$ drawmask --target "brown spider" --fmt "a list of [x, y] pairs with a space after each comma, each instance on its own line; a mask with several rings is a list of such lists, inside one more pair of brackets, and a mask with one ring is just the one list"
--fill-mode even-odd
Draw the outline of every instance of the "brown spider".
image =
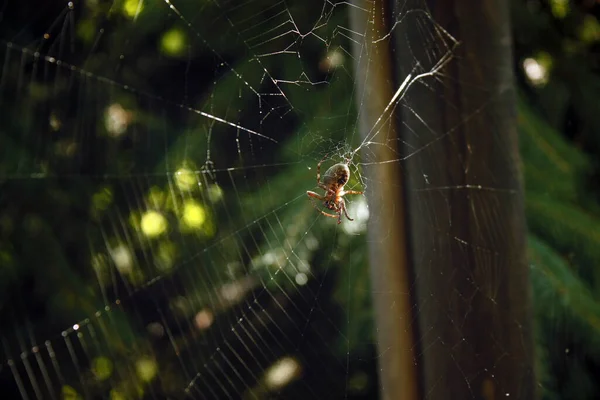
[[323, 179], [322, 183], [320, 179], [320, 167], [322, 163], [327, 157], [327, 154], [317, 165], [317, 183], [319, 187], [325, 190], [325, 195], [323, 196], [311, 191], [307, 191], [308, 198], [315, 198], [322, 201], [325, 208], [334, 211], [336, 215], [324, 212], [318, 208], [312, 200], [310, 201], [316, 209], [326, 216], [338, 219], [338, 224], [341, 224], [342, 212], [348, 220], [353, 221], [349, 216], [347, 212], [343, 196], [347, 194], [363, 194], [363, 192], [354, 190], [346, 191], [344, 189], [345, 184], [349, 181], [350, 175], [350, 170], [347, 163], [338, 163], [330, 167], [325, 173]]

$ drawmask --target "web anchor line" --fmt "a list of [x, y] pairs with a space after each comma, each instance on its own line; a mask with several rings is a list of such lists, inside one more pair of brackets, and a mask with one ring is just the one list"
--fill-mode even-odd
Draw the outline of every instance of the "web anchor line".
[[387, 121], [392, 115], [397, 105], [404, 97], [409, 88], [415, 83], [420, 81], [424, 78], [434, 76], [440, 70], [447, 65], [452, 58], [453, 49], [460, 43], [456, 42], [455, 46], [446, 53], [430, 71], [415, 75], [414, 74], [415, 70], [421, 65], [417, 62], [410, 73], [405, 78], [396, 91], [380, 115], [359, 146], [350, 153], [352, 157], [361, 149], [372, 141], [379, 132], [377, 129], [380, 124], [383, 120]]
[[270, 137], [256, 131], [226, 120], [222, 118], [178, 102], [138, 89], [103, 76], [99, 76], [93, 73], [71, 64], [65, 62], [61, 60], [26, 48], [4, 40], [0, 40], [10, 49], [14, 48], [25, 54], [32, 56], [35, 60], [42, 59], [49, 63], [73, 72], [76, 72], [85, 77], [94, 79], [97, 81], [121, 88], [131, 93], [142, 96], [146, 98], [163, 102], [166, 104], [195, 113], [214, 121], [236, 128], [274, 143], [280, 143], [275, 139]]

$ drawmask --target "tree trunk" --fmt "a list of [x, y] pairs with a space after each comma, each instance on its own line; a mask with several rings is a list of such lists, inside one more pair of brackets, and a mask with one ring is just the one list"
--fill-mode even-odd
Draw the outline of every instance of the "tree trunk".
[[[398, 163], [376, 163], [364, 166], [364, 173], [369, 179], [368, 196], [371, 212], [368, 228], [369, 245], [369, 258], [371, 266], [371, 281], [376, 322], [380, 369], [379, 374], [381, 398], [387, 400], [412, 400], [418, 398], [418, 372], [416, 364], [416, 330], [410, 274], [409, 245], [407, 235], [404, 196], [402, 190], [404, 177]], [[389, 40], [373, 41], [389, 32], [389, 14], [391, 10], [385, 8], [382, 0], [353, 2], [360, 8], [351, 8], [351, 25], [355, 32], [364, 33], [364, 37], [356, 37], [358, 42], [353, 44], [356, 64], [357, 104], [360, 115], [360, 130], [365, 139], [375, 131], [378, 138], [395, 138], [399, 134], [394, 118], [382, 123], [380, 117], [386, 114], [386, 108], [395, 92], [395, 82], [391, 49]], [[378, 160], [394, 158], [394, 147], [379, 146], [369, 147]]]
[[[367, 136], [378, 123], [377, 141], [386, 146], [368, 146], [369, 156], [376, 164], [364, 166], [370, 184], [367, 192], [371, 213], [369, 236], [373, 287], [383, 398], [474, 399], [535, 398], [529, 274], [526, 258], [526, 232], [517, 138], [508, 13], [508, 4], [500, 0], [468, 2], [458, 1], [430, 2], [428, 11], [415, 11], [422, 2], [401, 2], [393, 14], [378, 1], [359, 4], [372, 12], [353, 12], [353, 31], [367, 34], [355, 47], [357, 94], [361, 131]], [[386, 123], [377, 122], [405, 77], [428, 73], [448, 54], [453, 55], [440, 71], [430, 76], [425, 75], [402, 94], [400, 103]], [[370, 40], [382, 36], [391, 31], [393, 43]], [[449, 34], [460, 43], [454, 50]], [[380, 163], [395, 158], [398, 162]]]
[[[417, 327], [415, 321], [408, 239], [406, 208], [404, 204], [403, 188], [405, 179], [399, 163], [373, 163], [364, 166], [364, 174], [370, 179], [367, 194], [371, 214], [368, 225], [369, 255], [374, 309], [377, 329], [376, 334], [379, 352], [379, 374], [381, 398], [387, 400], [411, 400], [419, 398], [418, 369], [416, 363], [417, 339]], [[396, 89], [393, 55], [390, 51], [391, 45], [389, 40], [375, 41], [390, 31], [390, 9], [380, 0], [372, 1], [355, 1], [356, 8], [351, 8], [351, 24], [353, 31], [365, 35], [353, 42], [353, 55], [356, 63], [357, 101], [360, 131], [363, 136], [363, 143], [368, 143], [369, 137], [384, 140], [398, 137], [397, 119], [384, 117], [389, 114], [388, 107]], [[371, 155], [377, 160], [388, 160], [398, 156], [394, 145], [388, 146], [368, 146]]]

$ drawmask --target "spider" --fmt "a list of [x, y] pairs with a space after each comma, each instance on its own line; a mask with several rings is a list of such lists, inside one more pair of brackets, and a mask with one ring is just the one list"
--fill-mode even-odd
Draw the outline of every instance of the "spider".
[[323, 183], [320, 179], [320, 167], [322, 163], [327, 157], [327, 154], [317, 165], [317, 183], [319, 187], [325, 190], [325, 195], [323, 196], [311, 191], [306, 191], [310, 199], [315, 198], [323, 202], [324, 207], [335, 212], [336, 214], [327, 213], [319, 209], [311, 199], [311, 204], [324, 215], [329, 217], [338, 219], [338, 224], [340, 224], [342, 219], [342, 212], [348, 220], [353, 221], [348, 214], [343, 196], [347, 194], [363, 194], [363, 191], [356, 191], [352, 190], [346, 191], [344, 189], [345, 184], [349, 181], [350, 175], [350, 170], [347, 163], [338, 163], [330, 167], [325, 173], [323, 177]]

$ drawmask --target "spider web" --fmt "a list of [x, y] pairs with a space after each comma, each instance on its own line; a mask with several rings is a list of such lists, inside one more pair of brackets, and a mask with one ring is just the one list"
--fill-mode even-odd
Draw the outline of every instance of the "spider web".
[[[348, 212], [356, 220], [339, 226], [313, 209], [305, 193], [316, 188], [316, 164], [325, 157], [322, 172], [335, 162], [348, 162], [352, 174], [347, 189], [369, 191], [371, 181], [361, 174], [363, 165], [406, 161], [452, 136], [455, 126], [436, 131], [411, 107], [410, 93], [415, 84], [427, 91], [452, 58], [456, 41], [432, 19], [423, 4], [398, 2], [387, 17], [394, 23], [376, 40], [387, 40], [415, 20], [422, 31], [402, 36], [412, 66], [394, 86], [394, 94], [374, 127], [360, 134], [357, 121], [364, 104], [355, 91], [354, 61], [366, 55], [351, 48], [364, 46], [365, 33], [351, 29], [349, 11], [370, 15], [373, 11], [347, 2], [307, 2], [126, 0], [112, 1], [6, 3], [2, 9], [0, 99], [4, 121], [0, 166], [3, 279], [0, 382], [10, 398], [264, 398], [277, 395], [287, 398], [373, 397], [379, 391], [367, 269], [365, 234], [367, 218], [374, 217], [363, 196], [347, 196]], [[400, 146], [381, 129], [400, 106], [414, 116], [404, 124], [411, 131], [429, 131]], [[378, 159], [373, 149], [382, 146], [393, 150], [393, 159]]]

